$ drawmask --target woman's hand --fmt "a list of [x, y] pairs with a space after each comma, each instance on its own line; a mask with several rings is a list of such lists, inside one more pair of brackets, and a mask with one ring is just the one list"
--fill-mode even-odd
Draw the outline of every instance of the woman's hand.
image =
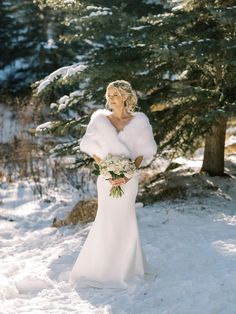
[[115, 180], [109, 179], [109, 182], [114, 186], [119, 186], [127, 183], [130, 179], [126, 178], [128, 177], [122, 177], [124, 178], [114, 179]]
[[97, 164], [101, 163], [102, 159], [96, 155], [94, 154], [93, 153], [93, 158]]

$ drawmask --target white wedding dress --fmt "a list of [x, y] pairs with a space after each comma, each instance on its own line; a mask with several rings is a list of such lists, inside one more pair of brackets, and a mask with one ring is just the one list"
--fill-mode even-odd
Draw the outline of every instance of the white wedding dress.
[[135, 200], [138, 188], [138, 173], [122, 187], [124, 193], [122, 197], [118, 198], [113, 198], [109, 196], [111, 184], [100, 175], [97, 180], [98, 200], [98, 207], [97, 214], [87, 238], [75, 263], [70, 275], [70, 281], [80, 286], [87, 286], [117, 288], [127, 286], [127, 280], [136, 275], [144, 275], [144, 263], [145, 263], [139, 236], [135, 208]]
[[[112, 185], [99, 174], [97, 181], [98, 203], [97, 214], [86, 240], [74, 265], [69, 275], [69, 282], [76, 286], [83, 287], [90, 286], [104, 288], [126, 288], [130, 280], [142, 277], [147, 269], [147, 263], [142, 248], [140, 240], [135, 209], [135, 201], [138, 190], [139, 172], [137, 172], [127, 183], [121, 186], [124, 192], [121, 198], [114, 198], [109, 196]], [[131, 133], [136, 131], [142, 127], [146, 128], [147, 122], [140, 112], [124, 129], [118, 133], [105, 116], [108, 112], [103, 110], [97, 110], [98, 118], [91, 121], [87, 128], [86, 134], [83, 139], [81, 149], [90, 155], [98, 153], [104, 158], [106, 154], [105, 144], [112, 154], [118, 147], [121, 153], [125, 154], [132, 159], [135, 151], [135, 140], [132, 140]], [[151, 154], [155, 153], [156, 148], [150, 126], [148, 124], [146, 132], [144, 128], [142, 134], [146, 134], [143, 140], [139, 135], [139, 140], [149, 141], [149, 148], [143, 144], [141, 148], [137, 143], [137, 154]], [[129, 143], [133, 145], [131, 150], [128, 146]], [[106, 139], [107, 133], [111, 137]]]

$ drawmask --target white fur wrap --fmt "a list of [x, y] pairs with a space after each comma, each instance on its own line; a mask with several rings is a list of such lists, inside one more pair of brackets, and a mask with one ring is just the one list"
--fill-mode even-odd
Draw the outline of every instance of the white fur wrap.
[[151, 161], [157, 150], [157, 146], [154, 139], [152, 128], [146, 115], [141, 112], [134, 112], [133, 117], [123, 129], [123, 130], [118, 133], [116, 129], [108, 119], [106, 116], [110, 115], [112, 113], [105, 109], [97, 109], [92, 115], [85, 134], [82, 138], [80, 144], [80, 150], [86, 153], [92, 157], [94, 153], [103, 160], [109, 152], [113, 155], [124, 155], [133, 159], [139, 156], [143, 156], [143, 160], [141, 165], [146, 165]]

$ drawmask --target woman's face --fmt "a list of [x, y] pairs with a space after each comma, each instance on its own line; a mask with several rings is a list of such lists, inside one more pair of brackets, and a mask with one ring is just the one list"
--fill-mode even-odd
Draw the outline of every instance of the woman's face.
[[107, 99], [109, 104], [113, 109], [120, 108], [123, 106], [124, 106], [124, 100], [117, 88], [110, 86], [107, 91]]

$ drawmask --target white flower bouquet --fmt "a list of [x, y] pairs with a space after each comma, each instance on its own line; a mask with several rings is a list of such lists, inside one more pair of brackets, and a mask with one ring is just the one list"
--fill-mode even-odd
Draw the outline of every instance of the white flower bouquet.
[[[101, 175], [107, 180], [113, 179], [112, 180], [121, 178], [125, 177], [129, 179], [133, 177], [133, 176], [136, 172], [136, 167], [134, 161], [133, 161], [129, 158], [128, 158], [123, 155], [119, 156], [115, 156], [110, 154], [109, 153], [105, 160], [98, 164], [95, 164], [95, 170], [92, 172], [97, 175]], [[122, 186], [113, 186], [110, 191], [109, 197], [110, 196], [116, 198], [120, 197], [122, 196], [124, 192], [121, 187]]]

